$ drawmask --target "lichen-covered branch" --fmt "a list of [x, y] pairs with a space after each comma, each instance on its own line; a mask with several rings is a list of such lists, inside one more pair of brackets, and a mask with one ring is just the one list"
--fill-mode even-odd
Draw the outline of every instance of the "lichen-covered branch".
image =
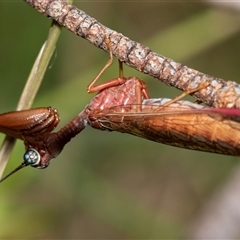
[[137, 70], [160, 80], [166, 84], [175, 87], [184, 91], [194, 89], [204, 84], [210, 84], [207, 88], [201, 90], [193, 94], [196, 98], [210, 106], [217, 107], [240, 108], [240, 85], [232, 81], [226, 81], [222, 79], [213, 77], [190, 68], [182, 64], [154, 52], [146, 46], [136, 42], [121, 34], [103, 25], [93, 18], [89, 16], [84, 12], [63, 0], [24, 0], [30, 5], [45, 15], [55, 20], [61, 25], [77, 35], [87, 40], [99, 48], [108, 51], [105, 39], [110, 39], [113, 55], [123, 62], [127, 65]]

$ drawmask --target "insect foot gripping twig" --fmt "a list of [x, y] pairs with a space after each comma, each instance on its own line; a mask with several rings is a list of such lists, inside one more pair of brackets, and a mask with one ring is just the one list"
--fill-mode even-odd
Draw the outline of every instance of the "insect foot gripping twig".
[[165, 103], [163, 106], [166, 106], [164, 107], [171, 105], [171, 104], [176, 102], [182, 99], [187, 96], [192, 94], [193, 93], [197, 92], [203, 89], [205, 89], [211, 84], [207, 83], [204, 83], [199, 86], [195, 88], [187, 90], [178, 96], [171, 100]]
[[105, 40], [107, 47], [108, 45], [109, 51], [109, 59], [106, 64], [100, 71], [97, 75], [91, 82], [88, 86], [87, 88], [87, 92], [90, 93], [97, 92], [98, 90], [99, 92], [98, 87], [96, 91], [96, 87], [94, 87], [95, 84], [100, 78], [107, 69], [112, 65], [113, 61], [113, 57], [110, 41], [108, 38]]

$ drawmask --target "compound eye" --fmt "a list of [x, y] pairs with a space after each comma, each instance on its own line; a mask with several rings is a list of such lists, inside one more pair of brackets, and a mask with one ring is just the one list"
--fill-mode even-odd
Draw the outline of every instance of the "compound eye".
[[33, 167], [40, 167], [38, 166], [41, 160], [41, 157], [39, 153], [36, 149], [30, 149], [26, 151], [23, 157], [24, 159], [24, 163], [27, 165], [29, 165]]

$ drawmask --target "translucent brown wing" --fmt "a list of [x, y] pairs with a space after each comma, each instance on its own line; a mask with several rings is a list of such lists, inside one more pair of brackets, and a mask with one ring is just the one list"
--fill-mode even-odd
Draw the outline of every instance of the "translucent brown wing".
[[135, 111], [139, 109], [139, 105], [120, 106], [108, 109], [93, 111], [89, 116], [90, 125], [96, 128], [103, 130], [118, 131], [123, 133], [127, 133], [157, 142], [183, 148], [232, 155], [240, 155], [240, 110], [236, 109], [223, 109], [205, 108], [200, 105], [194, 104], [184, 101], [177, 102], [166, 107], [156, 104], [151, 100], [141, 106], [141, 111]]

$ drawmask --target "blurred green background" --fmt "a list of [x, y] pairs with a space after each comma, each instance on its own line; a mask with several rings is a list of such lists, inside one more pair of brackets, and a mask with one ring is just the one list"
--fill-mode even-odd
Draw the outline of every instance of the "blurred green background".
[[[193, 220], [197, 218], [199, 212], [215, 190], [223, 185], [240, 158], [174, 148], [124, 134], [97, 131], [89, 127], [72, 140], [46, 170], [26, 168], [2, 183], [0, 187], [0, 238], [133, 238], [185, 238]], [[99, 1], [78, 1], [73, 3], [105, 25], [149, 47], [157, 52], [205, 73], [228, 80], [238, 81], [240, 73], [239, 63], [240, 59], [240, 18], [238, 13], [228, 9], [218, 8], [200, 3], [181, 2]], [[14, 110], [34, 61], [47, 36], [51, 21], [26, 4], [20, 1], [0, 1], [0, 112], [4, 112]], [[61, 116], [60, 128], [79, 113], [93, 96], [86, 93], [86, 87], [108, 60], [109, 55], [63, 28], [59, 42], [33, 107], [52, 106], [58, 109]], [[154, 79], [125, 66], [125, 76], [137, 76], [145, 80], [153, 97], [173, 97], [181, 93]], [[8, 172], [21, 163], [24, 150], [23, 143], [18, 141], [6, 170]], [[103, 81], [118, 76], [118, 66], [116, 60], [114, 66], [104, 74]]]

